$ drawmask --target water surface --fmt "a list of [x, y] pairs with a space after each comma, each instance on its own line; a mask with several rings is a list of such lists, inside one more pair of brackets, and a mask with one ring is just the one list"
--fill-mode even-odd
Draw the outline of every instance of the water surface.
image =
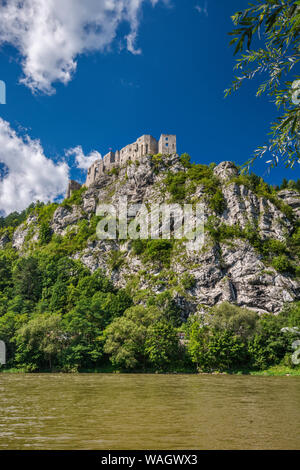
[[0, 374], [0, 449], [201, 449], [300, 449], [299, 425], [300, 421], [300, 377], [273, 377], [194, 375], [77, 374]]

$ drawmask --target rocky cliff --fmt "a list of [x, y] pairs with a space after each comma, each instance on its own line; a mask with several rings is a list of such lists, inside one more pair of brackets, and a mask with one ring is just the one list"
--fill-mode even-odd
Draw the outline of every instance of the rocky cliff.
[[[175, 155], [167, 157], [144, 157], [140, 162], [126, 166], [115, 172], [102, 176], [89, 189], [76, 191], [71, 198], [56, 206], [52, 205], [47, 214], [36, 211], [31, 213], [26, 222], [19, 226], [12, 235], [12, 246], [23, 256], [41, 246], [41, 224], [48, 225], [51, 232], [48, 242], [59, 244], [72, 258], [81, 260], [90, 270], [103, 269], [116, 286], [126, 287], [132, 292], [135, 303], [143, 303], [153, 295], [169, 294], [181, 309], [183, 318], [204, 307], [227, 301], [262, 312], [279, 312], [284, 303], [299, 299], [299, 261], [297, 254], [299, 235], [297, 231], [300, 209], [300, 199], [298, 191], [284, 190], [275, 194], [261, 179], [240, 175], [234, 164], [230, 162], [223, 162], [217, 166], [192, 165]], [[182, 240], [171, 240], [164, 244], [145, 242], [141, 245], [131, 240], [98, 240], [95, 234], [97, 205], [102, 202], [117, 205], [121, 196], [127, 196], [129, 204], [175, 202], [203, 203], [205, 208], [205, 243], [201, 249], [194, 251], [186, 250], [186, 243]], [[0, 236], [0, 248], [9, 243], [7, 234]]]

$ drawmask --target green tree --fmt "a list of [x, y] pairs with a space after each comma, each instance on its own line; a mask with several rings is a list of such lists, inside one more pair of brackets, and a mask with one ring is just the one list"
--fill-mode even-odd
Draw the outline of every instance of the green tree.
[[177, 304], [173, 298], [172, 294], [169, 290], [165, 290], [165, 291], [156, 295], [151, 297], [148, 301], [147, 304], [149, 307], [154, 306], [158, 308], [161, 312], [162, 316], [166, 322], [175, 327], [179, 327], [182, 323], [183, 319], [183, 313], [181, 309]]
[[179, 340], [177, 330], [171, 325], [164, 321], [160, 321], [149, 327], [147, 333], [147, 337], [145, 345], [145, 352], [149, 360], [150, 364], [157, 368], [159, 370], [166, 370], [177, 361], [179, 354]]
[[217, 370], [225, 370], [245, 365], [247, 362], [247, 345], [241, 336], [236, 335], [232, 331], [213, 329], [202, 325], [197, 321], [192, 323], [188, 332], [188, 352], [192, 361], [196, 364], [198, 369], [206, 371]]
[[68, 286], [66, 282], [60, 279], [57, 280], [57, 281], [51, 289], [51, 297], [49, 305], [51, 311], [59, 311], [66, 312], [67, 310], [68, 290]]
[[226, 302], [225, 302], [217, 306], [213, 307], [210, 313], [212, 314], [209, 319], [207, 319], [211, 328], [215, 329], [217, 331], [228, 331], [235, 335], [242, 337], [244, 339], [251, 337], [255, 334], [256, 325], [259, 317], [257, 313], [248, 309], [239, 307]]
[[[300, 128], [300, 102], [299, 98], [300, 90], [300, 77], [292, 72], [299, 60], [300, 0], [257, 0], [250, 4], [248, 8], [233, 15], [232, 20], [236, 27], [230, 34], [233, 38], [230, 43], [235, 45], [235, 54], [241, 53], [235, 67], [239, 75], [234, 80], [231, 87], [225, 90], [225, 96], [238, 89], [245, 80], [252, 79], [259, 75], [264, 78], [257, 91], [257, 97], [265, 93], [283, 114], [271, 125], [270, 139], [268, 143], [258, 148], [254, 153], [254, 157], [247, 162], [248, 168], [257, 158], [269, 153], [270, 158], [267, 162], [273, 168], [280, 161], [284, 162], [288, 167], [293, 167], [296, 162], [300, 162], [299, 134]], [[255, 50], [251, 49], [253, 39], [256, 35], [264, 41], [263, 45]]]
[[30, 256], [27, 258], [21, 258], [15, 265], [13, 271], [13, 278], [15, 293], [21, 295], [25, 299], [36, 301], [38, 300], [41, 294], [41, 274], [38, 265], [38, 260], [35, 258]]
[[153, 307], [151, 308], [146, 308], [142, 306], [135, 306], [127, 309], [123, 316], [114, 320], [106, 329], [104, 335], [105, 339], [104, 352], [108, 354], [112, 363], [117, 366], [127, 369], [140, 368], [145, 368], [146, 364], [147, 354], [145, 350], [148, 329], [153, 323], [159, 319], [160, 315], [159, 311]]
[[50, 242], [52, 237], [52, 230], [48, 222], [42, 222], [40, 229], [40, 233], [39, 235], [41, 244], [44, 245]]
[[287, 319], [281, 315], [277, 316], [270, 314], [264, 314], [258, 321], [255, 335], [249, 342], [248, 349], [250, 356], [250, 364], [255, 368], [260, 369], [264, 369], [275, 364], [277, 364], [282, 360], [289, 349], [289, 346], [292, 342], [288, 334], [281, 332], [282, 327], [289, 326]]
[[20, 366], [31, 370], [42, 369], [46, 367], [50, 369], [59, 363], [59, 357], [67, 341], [67, 337], [65, 333], [62, 329], [61, 318], [59, 314], [47, 314], [45, 315], [39, 315], [34, 318], [17, 330], [15, 340], [17, 350], [16, 355], [16, 361]]
[[211, 367], [209, 352], [209, 330], [206, 326], [201, 325], [199, 321], [193, 321], [189, 326], [187, 330], [187, 335], [188, 341], [187, 350], [192, 362], [196, 364], [197, 369], [206, 369]]
[[286, 178], [283, 178], [280, 188], [280, 190], [287, 189], [288, 185], [288, 182]]
[[70, 342], [63, 355], [63, 365], [65, 369], [89, 368], [98, 365], [103, 355], [103, 345], [101, 338], [104, 325], [103, 313], [95, 301], [91, 303], [90, 299], [81, 299], [73, 310], [64, 315], [63, 321], [65, 330], [70, 337]]

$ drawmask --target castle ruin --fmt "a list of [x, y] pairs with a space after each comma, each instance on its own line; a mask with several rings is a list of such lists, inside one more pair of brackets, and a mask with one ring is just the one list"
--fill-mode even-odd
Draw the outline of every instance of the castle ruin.
[[176, 135], [162, 134], [158, 141], [150, 135], [144, 135], [137, 139], [137, 141], [115, 152], [110, 151], [101, 159], [95, 161], [88, 170], [85, 186], [88, 187], [96, 181], [98, 177], [104, 174], [105, 172], [117, 167], [124, 165], [129, 161], [135, 162], [144, 156], [157, 154], [159, 153], [163, 155], [170, 154], [176, 154], [177, 150], [176, 143]]
[[81, 188], [81, 184], [76, 181], [72, 180], [69, 180], [66, 196], [67, 199], [70, 198], [73, 192], [80, 189]]

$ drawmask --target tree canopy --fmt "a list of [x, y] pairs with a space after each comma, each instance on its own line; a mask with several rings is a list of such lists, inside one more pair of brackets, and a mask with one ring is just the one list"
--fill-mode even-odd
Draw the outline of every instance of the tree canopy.
[[269, 156], [267, 162], [271, 168], [277, 166], [279, 162], [283, 162], [287, 168], [300, 163], [300, 152], [299, 143], [300, 131], [299, 127], [300, 109], [300, 76], [295, 73], [295, 66], [299, 62], [300, 0], [256, 0], [245, 10], [237, 12], [231, 17], [236, 28], [229, 33], [232, 37], [230, 44], [235, 46], [234, 53], [238, 55], [235, 67], [239, 75], [235, 77], [231, 86], [225, 90], [225, 97], [238, 89], [247, 80], [259, 76], [261, 80], [257, 92], [257, 97], [265, 93], [277, 108], [279, 115], [270, 126], [269, 140], [254, 151], [254, 155], [244, 164], [249, 168], [258, 157]]

